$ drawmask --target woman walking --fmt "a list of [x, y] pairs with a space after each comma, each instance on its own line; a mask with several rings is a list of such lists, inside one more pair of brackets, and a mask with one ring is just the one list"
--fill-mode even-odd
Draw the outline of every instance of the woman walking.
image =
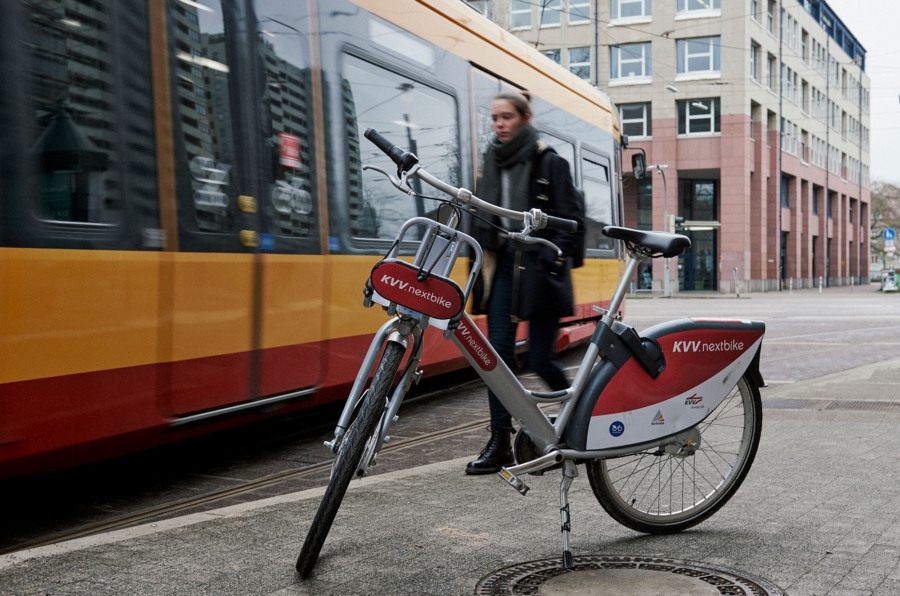
[[[475, 310], [487, 314], [489, 340], [501, 358], [510, 365], [514, 358], [517, 325], [520, 320], [529, 321], [529, 365], [553, 391], [564, 390], [570, 385], [554, 359], [553, 346], [560, 318], [575, 314], [571, 282], [571, 252], [576, 243], [573, 235], [545, 229], [534, 234], [555, 244], [564, 252], [561, 258], [549, 247], [508, 241], [496, 226], [506, 231], [520, 231], [522, 225], [496, 217], [487, 222], [474, 218], [473, 233], [486, 253], [482, 270], [484, 294], [476, 299]], [[505, 92], [494, 96], [491, 106], [492, 129], [496, 137], [485, 153], [483, 173], [477, 188], [479, 198], [508, 209], [523, 211], [536, 207], [547, 214], [582, 222], [567, 161], [538, 138], [538, 131], [531, 125], [532, 111], [527, 94]], [[492, 391], [488, 391], [491, 424], [489, 441], [476, 459], [467, 465], [466, 474], [493, 474], [513, 462], [511, 436], [514, 431], [510, 414]], [[538, 176], [538, 172], [549, 172], [547, 179]]]

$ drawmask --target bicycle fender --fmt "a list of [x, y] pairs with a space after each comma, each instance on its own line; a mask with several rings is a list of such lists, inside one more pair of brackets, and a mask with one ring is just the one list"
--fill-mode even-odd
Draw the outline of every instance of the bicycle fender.
[[757, 366], [766, 325], [759, 321], [703, 319], [673, 320], [647, 329], [640, 335], [656, 341], [666, 362], [665, 369], [654, 379], [631, 353], [626, 357], [604, 358], [592, 371], [566, 430], [566, 443], [577, 451], [619, 448], [665, 438], [695, 426], [710, 414], [728, 395], [743, 375], [747, 372], [751, 382], [762, 382]]

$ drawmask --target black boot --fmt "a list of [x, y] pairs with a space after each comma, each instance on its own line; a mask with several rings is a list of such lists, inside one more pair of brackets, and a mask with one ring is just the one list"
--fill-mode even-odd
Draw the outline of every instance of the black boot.
[[491, 437], [477, 459], [468, 463], [464, 473], [471, 475], [478, 475], [496, 473], [500, 471], [502, 467], [514, 463], [514, 457], [510, 438], [513, 431], [491, 427]]

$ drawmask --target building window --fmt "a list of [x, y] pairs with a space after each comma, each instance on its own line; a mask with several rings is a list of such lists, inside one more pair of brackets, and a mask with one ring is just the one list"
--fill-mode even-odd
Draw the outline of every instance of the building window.
[[677, 70], [678, 74], [719, 72], [721, 68], [720, 61], [720, 36], [677, 40]]
[[622, 132], [630, 137], [649, 137], [652, 135], [651, 124], [651, 103], [638, 103], [636, 104], [623, 104], [619, 106]]
[[571, 0], [568, 4], [568, 20], [569, 24], [580, 24], [590, 22], [590, 4], [589, 0]]
[[611, 47], [611, 79], [619, 79], [631, 77], [651, 77], [651, 42], [646, 43], [626, 44]]
[[511, 13], [510, 22], [512, 29], [526, 29], [531, 28], [532, 10], [532, 4], [527, 0], [511, 0], [510, 9]]
[[706, 98], [678, 102], [678, 135], [687, 135], [707, 134], [720, 132], [720, 98]]
[[610, 4], [611, 10], [611, 19], [622, 19], [646, 17], [651, 16], [651, 0], [611, 0]]
[[767, 28], [768, 32], [774, 35], [775, 33], [774, 26], [775, 18], [776, 4], [775, 0], [768, 0], [767, 19]]
[[819, 215], [819, 197], [820, 193], [819, 189], [814, 189], [812, 200], [812, 215]]
[[569, 48], [569, 70], [577, 76], [585, 80], [590, 80], [591, 76], [590, 69], [590, 47]]
[[561, 52], [558, 48], [553, 50], [547, 50], [542, 52], [543, 54], [557, 64], [561, 64]]
[[701, 12], [720, 9], [720, 0], [678, 0], [677, 5], [677, 12], [682, 13]]
[[775, 86], [776, 74], [776, 58], [772, 54], [768, 54], [767, 63], [767, 79], [766, 81], [768, 89], [774, 91]]
[[751, 10], [750, 15], [752, 19], [758, 21], [759, 19], [759, 0], [751, 0]]
[[749, 123], [750, 127], [749, 136], [752, 139], [756, 139], [755, 131], [755, 127], [756, 121], [755, 120], [753, 103], [751, 102], [750, 122]]
[[540, 11], [540, 27], [551, 26], [558, 26], [560, 23], [560, 6], [561, 0], [542, 0]]
[[757, 43], [751, 43], [750, 56], [750, 75], [752, 80], [757, 80], [758, 74], [758, 58], [760, 47]]
[[790, 208], [789, 189], [789, 177], [785, 176], [782, 176], [781, 181], [781, 206], [786, 208]]
[[493, 0], [467, 0], [466, 3], [487, 18], [493, 20], [493, 15], [492, 13], [493, 9]]

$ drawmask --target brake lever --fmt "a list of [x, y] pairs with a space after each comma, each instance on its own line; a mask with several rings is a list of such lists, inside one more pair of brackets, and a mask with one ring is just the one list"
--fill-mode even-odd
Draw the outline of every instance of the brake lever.
[[372, 170], [380, 173], [387, 177], [393, 186], [402, 192], [409, 195], [414, 196], [416, 192], [405, 182], [410, 172], [414, 172], [419, 166], [417, 165], [408, 172], [404, 172], [400, 180], [397, 180], [393, 175], [379, 167], [370, 165], [363, 165], [362, 170]]
[[526, 244], [542, 244], [556, 251], [557, 258], [561, 258], [563, 254], [559, 247], [547, 240], [542, 238], [532, 237], [524, 233], [519, 233], [509, 232], [507, 237]]

